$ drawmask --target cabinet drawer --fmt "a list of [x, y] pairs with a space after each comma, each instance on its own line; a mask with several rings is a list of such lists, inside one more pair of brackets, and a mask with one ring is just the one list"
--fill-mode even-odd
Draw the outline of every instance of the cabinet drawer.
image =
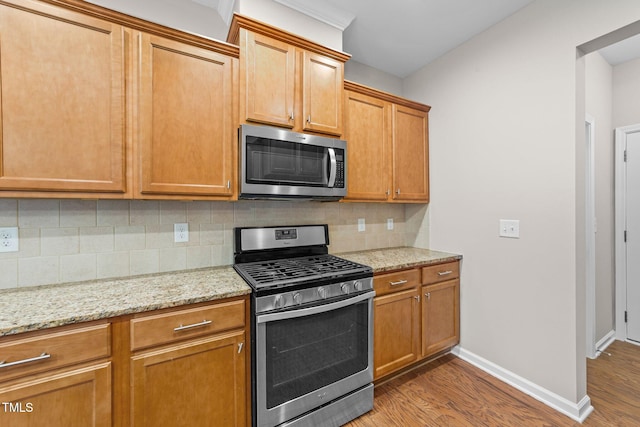
[[0, 344], [0, 360], [4, 362], [0, 367], [0, 381], [16, 377], [80, 363], [110, 356], [111, 352], [111, 340], [110, 323], [74, 329], [66, 329], [62, 331], [20, 339], [16, 339]]
[[374, 276], [374, 288], [376, 292], [376, 296], [384, 295], [390, 293], [411, 288], [420, 284], [420, 269], [411, 269], [402, 271]]
[[241, 300], [172, 312], [138, 318], [131, 321], [131, 349], [135, 350], [198, 336], [206, 335], [226, 330], [245, 327], [245, 301]]
[[459, 278], [459, 261], [446, 263], [434, 265], [422, 268], [422, 284], [427, 284], [436, 283], [442, 281], [454, 279]]

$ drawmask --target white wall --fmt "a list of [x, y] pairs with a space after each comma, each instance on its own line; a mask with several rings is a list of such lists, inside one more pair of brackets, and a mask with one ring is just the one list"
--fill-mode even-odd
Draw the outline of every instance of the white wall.
[[403, 82], [401, 78], [353, 60], [349, 60], [345, 65], [345, 79], [400, 96], [402, 96], [402, 86]]
[[613, 67], [613, 128], [621, 127], [640, 123], [640, 59], [636, 59]]
[[[600, 0], [568, 1], [538, 0], [404, 80], [404, 95], [433, 106], [430, 115], [431, 201], [429, 208], [430, 224], [430, 247], [463, 253], [461, 301], [461, 348], [577, 405], [586, 396], [586, 382], [584, 302], [584, 154], [584, 60], [576, 61], [576, 47], [595, 38], [640, 19], [640, 3], [634, 0], [617, 1], [614, 5]], [[498, 238], [498, 222], [500, 218], [520, 220], [520, 239]]]
[[597, 224], [595, 253], [596, 261], [596, 343], [615, 328], [614, 300], [615, 302], [614, 257], [614, 150], [612, 120], [613, 102], [613, 69], [597, 51], [585, 56], [586, 84], [586, 112], [595, 119], [595, 199]]
[[226, 40], [228, 28], [216, 10], [194, 2], [183, 2], [177, 3], [170, 0], [86, 0], [89, 2], [139, 18], [194, 34], [222, 41]]

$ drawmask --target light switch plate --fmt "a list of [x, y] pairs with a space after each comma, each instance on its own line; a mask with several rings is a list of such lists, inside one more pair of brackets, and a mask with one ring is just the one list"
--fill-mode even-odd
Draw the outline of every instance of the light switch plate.
[[515, 238], [519, 238], [519, 220], [508, 220], [500, 219], [500, 226], [499, 235], [500, 237]]

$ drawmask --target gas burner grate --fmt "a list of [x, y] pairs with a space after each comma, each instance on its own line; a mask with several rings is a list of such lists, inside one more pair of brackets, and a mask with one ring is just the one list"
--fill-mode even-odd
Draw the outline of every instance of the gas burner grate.
[[301, 257], [236, 264], [235, 267], [256, 287], [276, 286], [286, 284], [293, 284], [298, 282], [345, 275], [365, 271], [368, 267], [331, 255], [321, 255], [319, 256]]

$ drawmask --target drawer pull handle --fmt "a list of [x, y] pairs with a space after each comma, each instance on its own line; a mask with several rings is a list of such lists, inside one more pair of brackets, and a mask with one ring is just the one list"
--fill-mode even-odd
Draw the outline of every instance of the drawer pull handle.
[[448, 271], [444, 271], [438, 272], [439, 277], [440, 276], [444, 276], [452, 273], [454, 272], [451, 270], [446, 270]]
[[390, 282], [388, 283], [392, 286], [396, 286], [401, 285], [408, 283], [408, 280], [398, 280], [400, 281]]
[[178, 327], [174, 328], [174, 332], [177, 332], [194, 328], [205, 326], [210, 324], [213, 322], [210, 320], [204, 320], [201, 322], [183, 326], [182, 324]]
[[1, 361], [0, 364], [0, 368], [5, 368], [38, 361], [48, 359], [52, 356], [50, 354], [43, 352], [41, 355], [34, 357], [16, 361], [7, 363], [4, 362], [6, 361]]

